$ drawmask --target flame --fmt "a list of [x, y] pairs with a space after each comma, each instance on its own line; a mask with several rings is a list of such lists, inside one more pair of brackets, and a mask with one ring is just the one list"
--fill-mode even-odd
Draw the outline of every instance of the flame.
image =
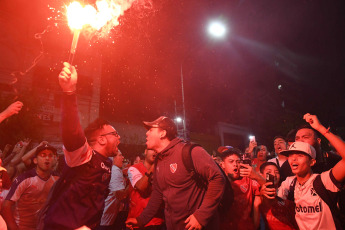
[[111, 22], [113, 27], [119, 24], [117, 18], [124, 13], [123, 12], [121, 5], [115, 3], [114, 1], [101, 0], [96, 2], [97, 9], [90, 5], [83, 6], [78, 2], [72, 2], [67, 8], [67, 13], [68, 23], [69, 27], [73, 30], [79, 30], [86, 26], [90, 26], [98, 31], [100, 29], [109, 22]]

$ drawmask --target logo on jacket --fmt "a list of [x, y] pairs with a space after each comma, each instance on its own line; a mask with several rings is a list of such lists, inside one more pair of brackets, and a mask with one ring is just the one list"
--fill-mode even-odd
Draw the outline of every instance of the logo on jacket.
[[177, 164], [175, 163], [171, 164], [170, 165], [170, 171], [173, 173], [175, 173], [177, 169]]
[[248, 190], [248, 184], [242, 184], [241, 186], [240, 184], [240, 188], [243, 193], [246, 193]]

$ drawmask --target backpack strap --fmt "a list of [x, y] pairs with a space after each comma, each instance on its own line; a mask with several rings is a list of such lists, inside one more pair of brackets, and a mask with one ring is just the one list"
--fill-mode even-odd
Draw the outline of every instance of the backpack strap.
[[287, 199], [294, 202], [294, 192], [297, 179], [297, 177], [295, 177], [291, 183], [290, 185], [288, 194]]
[[279, 163], [278, 156], [276, 159], [276, 163], [279, 169], [281, 168], [280, 164]]
[[201, 145], [194, 143], [188, 142], [183, 146], [182, 151], [182, 160], [185, 167], [187, 171], [191, 173], [195, 173], [195, 170], [192, 157], [191, 154], [193, 148]]
[[201, 145], [198, 144], [189, 142], [186, 142], [182, 149], [182, 160], [184, 165], [186, 169], [191, 175], [192, 177], [196, 182], [199, 187], [202, 187], [206, 189], [207, 187], [208, 182], [199, 174], [196, 171], [193, 162], [192, 155], [191, 155], [193, 148], [194, 148]]
[[336, 229], [343, 229], [341, 221], [344, 221], [345, 216], [340, 211], [337, 205], [337, 201], [336, 196], [332, 196], [330, 192], [327, 190], [322, 182], [321, 177], [321, 175], [317, 175], [314, 181], [313, 182], [313, 186], [316, 192], [319, 196], [329, 207], [332, 213], [333, 219], [336, 226]]

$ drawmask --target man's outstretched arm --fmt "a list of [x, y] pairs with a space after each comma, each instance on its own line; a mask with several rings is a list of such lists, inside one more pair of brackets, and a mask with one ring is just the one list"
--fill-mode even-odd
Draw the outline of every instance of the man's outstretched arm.
[[82, 127], [81, 127], [78, 113], [77, 100], [76, 94], [77, 74], [76, 69], [68, 63], [65, 62], [62, 70], [59, 75], [59, 83], [62, 89], [63, 93], [62, 97], [61, 116], [61, 129], [65, 155], [66, 162], [68, 166], [73, 167], [80, 165], [90, 160], [92, 155], [92, 152], [90, 147], [87, 143]]
[[22, 109], [23, 105], [23, 103], [19, 101], [17, 101], [8, 106], [5, 110], [0, 113], [0, 123], [4, 120], [11, 116], [15, 114], [18, 114], [21, 109]]
[[334, 177], [337, 181], [342, 182], [345, 180], [345, 142], [335, 135], [328, 129], [323, 126], [319, 121], [316, 115], [312, 115], [308, 113], [303, 117], [311, 126], [313, 128], [322, 134], [329, 141], [331, 145], [333, 145], [336, 150], [342, 158], [333, 168], [332, 171]]

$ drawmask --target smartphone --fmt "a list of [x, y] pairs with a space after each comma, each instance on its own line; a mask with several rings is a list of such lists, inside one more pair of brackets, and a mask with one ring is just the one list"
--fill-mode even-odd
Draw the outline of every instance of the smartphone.
[[256, 136], [250, 135], [249, 138], [250, 142], [253, 142], [251, 141], [256, 142], [255, 137]]
[[274, 176], [270, 174], [266, 174], [266, 182], [272, 182], [273, 184], [272, 185], [268, 185], [267, 188], [274, 188], [274, 181], [275, 177]]
[[245, 159], [243, 160], [242, 161], [243, 164], [251, 165], [251, 160], [249, 159]]

